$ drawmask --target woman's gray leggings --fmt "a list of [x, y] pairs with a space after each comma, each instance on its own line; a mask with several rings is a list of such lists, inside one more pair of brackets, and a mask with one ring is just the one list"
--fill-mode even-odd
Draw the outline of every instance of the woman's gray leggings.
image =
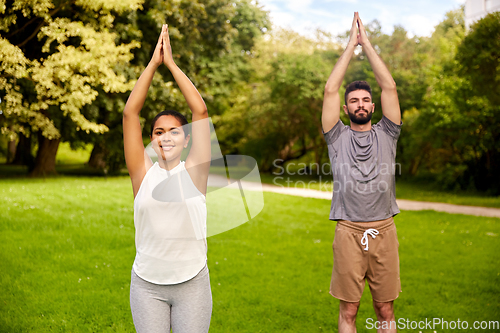
[[172, 285], [159, 285], [148, 282], [142, 279], [132, 270], [132, 275], [130, 293], [130, 301], [133, 319], [137, 333], [170, 333], [171, 327], [173, 333], [199, 333], [208, 332], [210, 324], [212, 309], [212, 299], [208, 269], [206, 265], [194, 278], [183, 283]]

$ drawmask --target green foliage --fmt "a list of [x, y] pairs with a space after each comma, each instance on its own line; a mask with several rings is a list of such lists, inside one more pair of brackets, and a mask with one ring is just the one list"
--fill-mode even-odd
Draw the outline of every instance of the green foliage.
[[[220, 114], [227, 110], [232, 92], [231, 87], [243, 79], [248, 71], [246, 63], [255, 38], [268, 28], [267, 14], [255, 3], [248, 0], [230, 1], [226, 0], [172, 1], [147, 0], [71, 2], [45, 1], [36, 4], [19, 0], [3, 9], [6, 15], [0, 21], [0, 96], [3, 100], [5, 120], [1, 131], [14, 139], [17, 132], [29, 135], [40, 131], [47, 138], [68, 140], [74, 147], [90, 142], [106, 153], [91, 156], [104, 156], [102, 161], [91, 160], [91, 164], [103, 166], [111, 170], [118, 170], [124, 164], [121, 128], [121, 114], [127, 95], [122, 93], [129, 91], [150, 59], [162, 24], [168, 23], [174, 55], [177, 63], [193, 81], [207, 101], [211, 114]], [[144, 123], [164, 109], [176, 109], [190, 115], [181, 93], [173, 84], [173, 78], [164, 66], [155, 77], [142, 114]], [[229, 76], [220, 69], [230, 64], [235, 64]]]
[[[252, 50], [256, 41], [270, 26], [267, 14], [256, 5], [249, 1], [235, 1], [232, 6], [235, 8], [234, 16], [230, 19], [230, 23], [236, 32], [228, 48], [217, 57], [208, 62], [200, 73], [210, 84], [206, 86], [205, 97], [209, 111], [211, 117], [230, 112], [232, 107], [236, 103], [245, 87], [254, 73], [256, 69], [251, 66], [250, 62], [253, 56]], [[215, 117], [216, 120], [220, 118]]]
[[[111, 1], [34, 1], [16, 0], [1, 8], [5, 14], [0, 20], [0, 97], [5, 97], [2, 131], [11, 140], [15, 140], [19, 133], [38, 141], [38, 149], [32, 175], [42, 175], [55, 172], [55, 155], [60, 140], [69, 141], [78, 146], [91, 135], [100, 135], [109, 131], [109, 125], [100, 121], [99, 112], [93, 112], [89, 106], [100, 96], [119, 93], [130, 90], [135, 83], [127, 78], [123, 69], [132, 58], [131, 50], [140, 46], [140, 42], [134, 41], [123, 43], [117, 42], [118, 36], [112, 31], [115, 18], [140, 8], [141, 0]], [[17, 151], [24, 151], [22, 161], [33, 160], [30, 153], [21, 146], [21, 139]]]
[[491, 30], [491, 25], [500, 27], [500, 15], [490, 15], [475, 24], [469, 34], [464, 37], [464, 30], [463, 20], [454, 19], [454, 15], [450, 13], [447, 19], [440, 24], [429, 42], [436, 53], [436, 60], [428, 70], [429, 89], [425, 97], [425, 106], [419, 110], [415, 109], [404, 115], [405, 131], [402, 135], [402, 142], [405, 150], [404, 157], [411, 174], [430, 174], [446, 188], [476, 189], [494, 194], [500, 193], [500, 179], [497, 171], [500, 164], [500, 151], [498, 147], [498, 141], [500, 137], [500, 104], [496, 101], [498, 88], [497, 77], [500, 63], [496, 44], [500, 38], [499, 30]]
[[[251, 49], [253, 39], [265, 29], [268, 24], [267, 17], [261, 9], [247, 0], [232, 1], [224, 0], [205, 0], [185, 1], [146, 1], [142, 9], [135, 13], [135, 28], [129, 30], [133, 33], [126, 38], [140, 39], [142, 47], [134, 51], [135, 58], [132, 64], [137, 65], [135, 73], [137, 78], [149, 61], [162, 24], [168, 23], [174, 59], [179, 66], [193, 82], [207, 102], [209, 113], [220, 114], [223, 110], [217, 108], [225, 102], [214, 101], [216, 96], [224, 98], [231, 89], [231, 85], [239, 80], [244, 70], [245, 57], [241, 55], [241, 51]], [[189, 117], [190, 113], [180, 91], [172, 84], [173, 79], [167, 68], [162, 66], [157, 72], [141, 115], [147, 120], [151, 119], [159, 112], [165, 109], [176, 109]], [[229, 73], [225, 72], [225, 65], [235, 63], [235, 69], [228, 69]]]
[[325, 147], [323, 143], [320, 118], [322, 105], [324, 85], [331, 70], [331, 61], [339, 56], [330, 36], [318, 30], [316, 39], [307, 38], [288, 30], [275, 30], [258, 41], [252, 53], [251, 64], [254, 70], [249, 82], [241, 88], [239, 98], [230, 112], [222, 115], [219, 128], [222, 135], [219, 140], [234, 152], [244, 153], [255, 157], [263, 170], [271, 170], [276, 159], [278, 164], [309, 154], [316, 162], [325, 157]]
[[[265, 12], [248, 0], [229, 1], [225, 0], [210, 0], [186, 1], [145, 1], [142, 9], [130, 14], [126, 17], [119, 17], [115, 29], [117, 33], [122, 32], [120, 37], [123, 41], [140, 40], [142, 47], [134, 50], [134, 58], [131, 62], [133, 69], [128, 71], [131, 78], [137, 78], [148, 63], [157, 40], [162, 24], [168, 23], [174, 59], [179, 66], [193, 82], [205, 99], [210, 117], [224, 113], [231, 107], [233, 98], [237, 98], [237, 86], [246, 81], [249, 71], [247, 51], [253, 46], [253, 40], [266, 29], [269, 23]], [[167, 68], [161, 66], [155, 76], [141, 115], [143, 124], [148, 124], [157, 113], [167, 109], [175, 109], [190, 118], [191, 114], [185, 101]], [[114, 104], [112, 109], [99, 109], [100, 116], [112, 129], [109, 134], [93, 137], [92, 141], [105, 153], [105, 163], [111, 172], [119, 170], [124, 164], [121, 128], [121, 113], [123, 109], [123, 102], [128, 96], [104, 96], [104, 101], [98, 104]], [[148, 127], [144, 125], [143, 136], [149, 137]]]
[[472, 25], [469, 33], [464, 39], [457, 51], [457, 60], [461, 66], [460, 73], [470, 81], [477, 95], [486, 97], [490, 101], [492, 105], [500, 105], [500, 12], [495, 12], [488, 15]]
[[0, 75], [0, 90], [5, 98], [4, 114], [7, 121], [2, 125], [2, 131], [10, 134], [12, 139], [19, 130], [24, 133], [39, 132], [48, 139], [58, 139], [61, 135], [61, 128], [67, 123], [73, 123], [76, 129], [89, 133], [103, 133], [107, 131], [107, 127], [83, 116], [80, 111], [83, 106], [92, 103], [98, 94], [98, 87], [107, 92], [122, 92], [130, 89], [131, 83], [114, 71], [114, 66], [125, 63], [131, 59], [130, 50], [139, 46], [137, 42], [115, 45], [116, 35], [108, 31], [111, 26], [116, 13], [135, 9], [140, 6], [138, 0], [122, 1], [73, 2], [43, 1], [34, 5], [31, 1], [16, 1], [10, 6], [3, 8], [4, 15], [0, 23], [0, 59], [2, 64]]

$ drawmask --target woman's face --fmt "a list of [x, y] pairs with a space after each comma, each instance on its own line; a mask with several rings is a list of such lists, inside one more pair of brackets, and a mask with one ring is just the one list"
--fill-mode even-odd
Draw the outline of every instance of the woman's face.
[[183, 149], [187, 147], [189, 140], [189, 134], [186, 138], [182, 125], [175, 117], [166, 115], [158, 118], [155, 124], [151, 140], [153, 147], [159, 158], [165, 161], [171, 161], [180, 158]]

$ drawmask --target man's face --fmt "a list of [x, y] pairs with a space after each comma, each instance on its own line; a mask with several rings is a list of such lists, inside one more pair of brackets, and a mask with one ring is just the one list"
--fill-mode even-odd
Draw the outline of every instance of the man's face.
[[349, 117], [352, 122], [359, 125], [363, 125], [367, 123], [371, 120], [374, 109], [374, 105], [369, 92], [365, 90], [356, 90], [351, 92], [347, 96], [347, 105], [344, 106], [344, 111]]

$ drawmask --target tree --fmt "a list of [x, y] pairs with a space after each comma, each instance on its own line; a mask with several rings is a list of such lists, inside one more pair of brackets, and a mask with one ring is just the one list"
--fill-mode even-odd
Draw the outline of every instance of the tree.
[[[500, 147], [498, 143], [500, 139], [500, 11], [488, 15], [472, 25], [471, 29], [457, 49], [456, 59], [459, 64], [458, 73], [466, 86], [466, 92], [460, 91], [455, 96], [455, 100], [468, 117], [469, 124], [467, 130], [461, 133], [464, 146], [473, 145], [474, 154], [471, 159], [466, 161], [467, 168], [460, 180], [464, 183], [473, 183], [475, 188], [495, 194], [500, 194], [500, 176], [497, 172], [500, 168]], [[465, 138], [464, 133], [468, 134]]]
[[497, 171], [500, 164], [500, 150], [497, 143], [500, 138], [500, 106], [496, 101], [498, 89], [498, 70], [500, 66], [497, 48], [500, 37], [500, 20], [498, 14], [490, 15], [476, 23], [466, 36], [462, 18], [457, 20], [457, 13], [451, 12], [437, 28], [431, 39], [437, 52], [435, 56], [437, 60], [430, 69], [429, 89], [425, 98], [425, 105], [421, 110], [416, 110], [403, 120], [409, 124], [411, 129], [408, 138], [412, 143], [411, 148], [414, 159], [419, 159], [418, 166], [413, 168], [416, 174], [429, 174], [447, 188], [475, 189], [489, 192], [496, 195], [500, 192], [500, 178]]
[[320, 118], [322, 105], [324, 85], [332, 66], [332, 60], [339, 56], [330, 35], [318, 32], [315, 39], [302, 36], [290, 30], [279, 29], [271, 32], [257, 42], [252, 52], [251, 64], [254, 69], [248, 83], [240, 88], [238, 96], [230, 112], [223, 114], [219, 122], [220, 134], [219, 140], [233, 152], [251, 155], [257, 159], [262, 170], [270, 171], [275, 163], [274, 159], [279, 159], [278, 164], [301, 158], [306, 158], [318, 161], [325, 157], [326, 151], [323, 143]]
[[[129, 77], [133, 79], [137, 78], [149, 61], [158, 37], [155, 32], [159, 32], [162, 24], [168, 23], [174, 55], [179, 65], [195, 84], [204, 98], [210, 113], [214, 120], [220, 115], [229, 110], [237, 87], [247, 80], [249, 69], [247, 51], [252, 48], [255, 38], [268, 28], [267, 14], [255, 3], [248, 0], [231, 1], [227, 0], [210, 0], [156, 1], [148, 0], [143, 4], [142, 9], [117, 18], [114, 30], [120, 37], [121, 42], [128, 43], [134, 40], [141, 40], [141, 48], [133, 50], [134, 56], [130, 63]], [[92, 135], [91, 142], [95, 145], [88, 165], [113, 170], [123, 167], [123, 147], [121, 129], [123, 102], [128, 96], [122, 95], [100, 93], [97, 99], [90, 108], [95, 108], [99, 105], [99, 119], [111, 129], [103, 135]], [[166, 68], [160, 67], [155, 76], [142, 112], [143, 123], [149, 123], [157, 113], [166, 109], [175, 109], [190, 117], [187, 105]], [[143, 137], [149, 136], [148, 128], [144, 126]]]
[[500, 12], [495, 12], [489, 14], [471, 26], [470, 31], [458, 48], [456, 57], [461, 66], [460, 70], [460, 74], [468, 79], [474, 87], [475, 91], [478, 96], [483, 96], [489, 100], [493, 105], [500, 105]]
[[38, 149], [32, 176], [55, 173], [55, 157], [60, 140], [64, 138], [64, 134], [72, 131], [90, 133], [105, 133], [109, 128], [81, 112], [83, 107], [92, 103], [100, 90], [110, 93], [125, 92], [134, 85], [114, 69], [132, 59], [131, 50], [139, 46], [139, 42], [115, 45], [116, 34], [108, 31], [113, 25], [115, 16], [140, 7], [140, 0], [127, 0], [112, 2], [103, 0], [93, 1], [53, 1], [47, 0], [36, 2], [24, 0], [0, 1], [0, 12], [4, 15], [0, 20], [0, 90], [5, 100], [4, 113], [5, 121], [2, 126], [2, 132], [14, 137], [19, 131], [28, 137], [36, 133], [38, 140]]
[[[436, 175], [445, 175], [447, 170], [453, 173], [440, 158], [452, 152], [444, 149], [438, 151], [433, 147], [437, 147], [439, 141], [434, 136], [444, 134], [447, 130], [434, 132], [434, 114], [441, 114], [431, 105], [435, 103], [439, 105], [443, 103], [441, 89], [438, 93], [437, 85], [444, 84], [441, 80], [444, 73], [450, 73], [456, 66], [454, 59], [457, 48], [464, 36], [465, 30], [463, 8], [446, 13], [444, 20], [438, 24], [430, 38], [423, 38], [419, 40], [420, 55], [422, 61], [418, 70], [424, 78], [423, 86], [425, 93], [420, 103], [411, 106], [403, 112], [403, 125], [398, 147], [398, 159], [402, 166], [404, 174], [411, 177], [426, 176], [436, 177]], [[453, 79], [449, 82], [453, 86]], [[447, 182], [441, 181], [442, 185]], [[442, 85], [442, 89], [447, 89]]]
[[[6, 96], [6, 107], [4, 133], [13, 137], [17, 134], [26, 136], [27, 140], [19, 140], [25, 147], [32, 144], [34, 133], [40, 141], [34, 174], [54, 172], [55, 153], [60, 140], [69, 141], [74, 148], [88, 142], [95, 144], [88, 165], [111, 171], [119, 169], [123, 166], [123, 154], [121, 128], [121, 113], [128, 91], [149, 60], [157, 39], [157, 32], [165, 21], [169, 24], [176, 60], [202, 92], [213, 115], [223, 113], [227, 108], [227, 100], [232, 93], [231, 86], [243, 78], [248, 55], [244, 52], [252, 47], [254, 38], [265, 30], [268, 25], [267, 14], [252, 0], [200, 0], [162, 1], [158, 0], [109, 2], [101, 0], [96, 2], [47, 0], [35, 5], [29, 1], [8, 1], [2, 8], [6, 15], [0, 21], [2, 41], [15, 49], [2, 48], [2, 77], [6, 80], [0, 87], [0, 97]], [[145, 122], [152, 119], [155, 114], [167, 108], [186, 110], [187, 106], [167, 70], [161, 68], [154, 80], [142, 114]], [[234, 64], [234, 76], [223, 77], [221, 68], [225, 64]], [[30, 153], [28, 149], [17, 149], [21, 152]], [[27, 105], [21, 103], [22, 95]], [[42, 75], [47, 79], [41, 82]]]

